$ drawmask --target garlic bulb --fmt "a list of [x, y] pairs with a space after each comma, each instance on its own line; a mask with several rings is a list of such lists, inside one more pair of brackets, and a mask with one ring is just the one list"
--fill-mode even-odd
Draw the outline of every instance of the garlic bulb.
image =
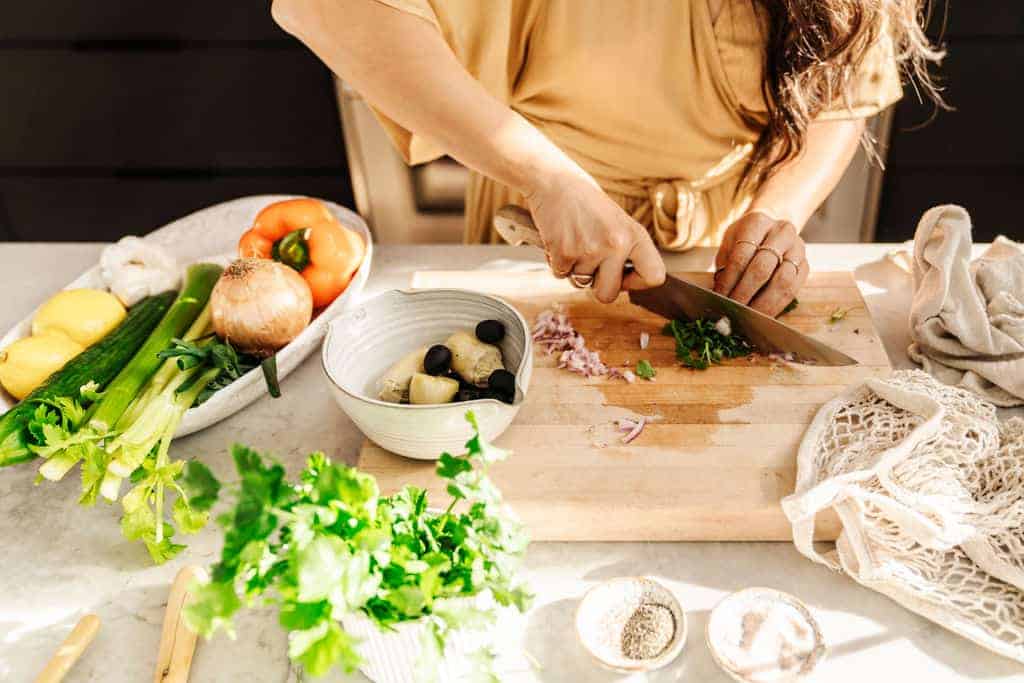
[[101, 277], [105, 285], [126, 307], [133, 305], [145, 297], [178, 288], [181, 278], [181, 268], [174, 258], [165, 250], [134, 236], [128, 236], [104, 249], [100, 257]]

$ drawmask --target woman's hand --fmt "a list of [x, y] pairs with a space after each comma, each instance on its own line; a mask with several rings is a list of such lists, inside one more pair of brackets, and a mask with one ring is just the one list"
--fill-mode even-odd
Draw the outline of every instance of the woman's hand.
[[[613, 301], [622, 290], [644, 289], [662, 284], [665, 278], [665, 266], [660, 254], [647, 231], [602, 191], [590, 177], [583, 174], [566, 174], [537, 184], [535, 189], [526, 195], [529, 209], [544, 241], [549, 263], [556, 277], [566, 277], [570, 274], [594, 276], [593, 287], [597, 299], [605, 303]], [[634, 271], [623, 277], [625, 262], [632, 259]]]
[[809, 274], [805, 244], [792, 222], [777, 219], [763, 212], [755, 211], [743, 216], [727, 229], [716, 257], [715, 290], [772, 317], [779, 315], [793, 300]]

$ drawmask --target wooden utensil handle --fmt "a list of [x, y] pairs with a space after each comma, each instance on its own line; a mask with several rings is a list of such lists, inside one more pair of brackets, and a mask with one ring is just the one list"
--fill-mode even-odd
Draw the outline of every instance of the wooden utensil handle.
[[82, 617], [35, 680], [35, 683], [59, 683], [93, 640], [100, 626], [99, 617], [93, 614], [89, 614]]
[[544, 249], [544, 243], [529, 211], [516, 205], [505, 205], [496, 211], [493, 221], [496, 230], [508, 244], [516, 246], [524, 244]]
[[189, 596], [188, 587], [195, 580], [204, 580], [205, 572], [197, 567], [186, 566], [179, 571], [171, 587], [164, 618], [156, 668], [154, 675], [154, 683], [185, 683], [188, 679], [197, 638], [197, 634], [187, 627], [183, 619], [182, 610]]
[[[545, 250], [545, 245], [538, 229], [529, 211], [516, 205], [506, 205], [497, 210], [493, 219], [494, 228], [504, 240], [513, 246], [526, 245], [532, 246]], [[631, 260], [627, 260], [623, 269], [625, 275], [634, 271], [634, 266]]]

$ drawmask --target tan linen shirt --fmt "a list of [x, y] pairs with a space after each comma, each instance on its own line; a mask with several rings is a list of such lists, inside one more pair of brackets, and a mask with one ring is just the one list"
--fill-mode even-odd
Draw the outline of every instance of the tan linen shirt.
[[[740, 181], [767, 115], [762, 89], [766, 24], [750, 0], [724, 0], [719, 16], [713, 19], [707, 0], [377, 0], [387, 5], [416, 15], [436, 26], [461, 63], [491, 94], [521, 114], [598, 180], [606, 192], [649, 230], [663, 249], [680, 250], [699, 245], [717, 245], [725, 229], [747, 209], [752, 197]], [[887, 36], [874, 46], [862, 65], [849, 96], [819, 118], [861, 118], [877, 113], [900, 98], [902, 90], [891, 42]], [[475, 173], [466, 192], [466, 242], [498, 241], [490, 222], [495, 210], [505, 203], [524, 204], [521, 194]], [[423, 137], [377, 114], [408, 164], [422, 163], [440, 157], [445, 152]]]

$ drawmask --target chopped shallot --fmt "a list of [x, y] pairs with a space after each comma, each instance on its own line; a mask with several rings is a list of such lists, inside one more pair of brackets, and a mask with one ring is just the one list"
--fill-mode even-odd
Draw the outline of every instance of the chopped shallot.
[[647, 349], [650, 341], [650, 337], [649, 333], [645, 332], [640, 332], [639, 344], [641, 349], [643, 350]]
[[626, 433], [621, 440], [623, 444], [627, 444], [633, 441], [641, 432], [647, 422], [647, 418], [643, 416], [639, 416], [636, 420], [628, 419], [621, 419], [617, 421], [618, 430]]
[[583, 336], [573, 328], [564, 311], [559, 305], [539, 314], [533, 326], [532, 335], [533, 340], [543, 347], [548, 356], [558, 352], [557, 367], [588, 377], [598, 377], [603, 376], [622, 379], [628, 382], [636, 381], [632, 371], [609, 367], [603, 363], [598, 352], [587, 349]]

